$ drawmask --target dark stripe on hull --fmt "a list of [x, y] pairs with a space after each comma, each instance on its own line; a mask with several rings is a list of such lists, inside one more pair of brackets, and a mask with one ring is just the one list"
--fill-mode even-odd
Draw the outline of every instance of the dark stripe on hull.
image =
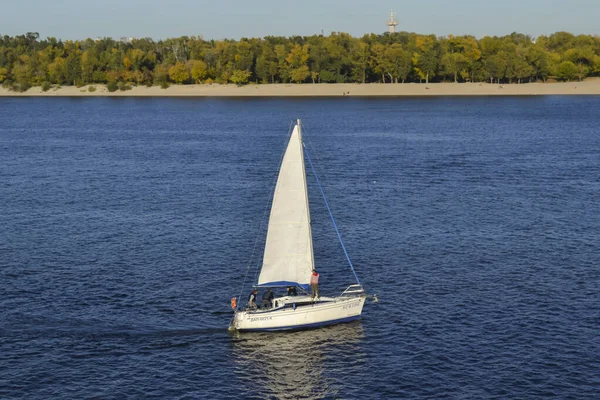
[[247, 332], [270, 331], [283, 331], [294, 330], [311, 329], [336, 324], [350, 322], [361, 318], [360, 314], [356, 316], [348, 317], [340, 319], [333, 320], [315, 323], [310, 324], [298, 325], [286, 327], [260, 328], [254, 329], [239, 329], [240, 332]]

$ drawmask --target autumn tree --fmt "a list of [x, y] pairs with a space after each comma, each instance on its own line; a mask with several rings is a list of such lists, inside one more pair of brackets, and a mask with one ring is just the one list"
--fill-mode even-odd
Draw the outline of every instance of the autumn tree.
[[90, 83], [94, 81], [94, 73], [99, 66], [99, 64], [95, 49], [90, 49], [83, 52], [81, 56], [81, 61], [82, 79], [84, 83]]
[[61, 57], [56, 57], [53, 62], [48, 65], [48, 72], [51, 82], [55, 84], [62, 84], [65, 82], [66, 68], [66, 64], [65, 59]]
[[169, 68], [168, 73], [170, 79], [176, 83], [181, 84], [186, 81], [190, 79], [190, 76], [188, 72], [187, 68], [185, 64], [178, 61], [177, 63]]
[[240, 85], [248, 83], [248, 80], [251, 75], [251, 72], [247, 70], [234, 70], [230, 78], [231, 82], [237, 85]]
[[20, 55], [19, 60], [14, 63], [12, 71], [13, 77], [15, 82], [20, 86], [20, 90], [26, 90], [28, 87], [29, 89], [32, 72], [30, 65], [30, 56], [26, 55]]
[[416, 50], [413, 56], [413, 61], [415, 70], [422, 79], [425, 79], [426, 83], [429, 83], [429, 78], [435, 76], [439, 63], [438, 44], [435, 36], [431, 35], [429, 36], [417, 37], [416, 42]]
[[155, 83], [159, 85], [163, 85], [167, 84], [169, 77], [169, 67], [164, 64], [160, 64], [156, 66], [154, 73], [154, 79]]
[[403, 32], [393, 34], [368, 34], [357, 39], [345, 33], [335, 32], [327, 36], [322, 35], [282, 37], [274, 36], [236, 40], [205, 40], [200, 37], [181, 37], [155, 41], [149, 38], [121, 41], [109, 38], [63, 41], [52, 37], [43, 39], [33, 31], [23, 35], [0, 37], [0, 77], [3, 83], [16, 89], [43, 84], [80, 85], [88, 83], [129, 82], [140, 84], [166, 84], [169, 80], [180, 83], [197, 83], [208, 78], [221, 82], [235, 82], [241, 84], [254, 80], [264, 83], [287, 82], [386, 82], [443, 80], [449, 78], [455, 81], [524, 82], [534, 80], [545, 81], [552, 77], [562, 80], [584, 79], [590, 76], [600, 76], [600, 38], [590, 35], [574, 35], [565, 31], [540, 36], [534, 41], [530, 36], [518, 33], [502, 36], [487, 36], [478, 40], [473, 35], [440, 37]]
[[207, 67], [206, 63], [200, 60], [194, 60], [196, 61], [191, 61], [191, 69], [190, 74], [193, 79], [196, 83], [200, 83], [207, 75]]
[[289, 71], [289, 75], [292, 81], [299, 83], [303, 82], [310, 74], [307, 62], [309, 58], [309, 46], [307, 45], [301, 46], [296, 44], [285, 59], [288, 65]]

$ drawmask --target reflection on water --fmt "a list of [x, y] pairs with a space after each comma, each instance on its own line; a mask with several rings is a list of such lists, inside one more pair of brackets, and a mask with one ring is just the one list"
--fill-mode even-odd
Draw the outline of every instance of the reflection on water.
[[[360, 349], [364, 336], [361, 320], [352, 323], [333, 326], [315, 330], [292, 332], [276, 332], [239, 333], [233, 334], [233, 358], [236, 364], [236, 375], [242, 380], [247, 392], [242, 395], [284, 399], [336, 397], [340, 387], [345, 383], [332, 377], [355, 375], [352, 370], [359, 370], [364, 360], [364, 355]], [[347, 369], [348, 374], [341, 373], [340, 369]]]

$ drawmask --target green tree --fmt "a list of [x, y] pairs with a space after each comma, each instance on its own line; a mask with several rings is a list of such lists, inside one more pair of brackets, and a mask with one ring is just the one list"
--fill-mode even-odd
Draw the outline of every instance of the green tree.
[[[352, 37], [345, 33], [337, 33], [333, 32], [329, 37], [324, 38], [324, 47], [325, 47], [329, 57], [328, 64], [324, 69], [332, 73], [334, 77], [334, 81], [338, 83], [342, 83], [346, 81], [348, 75], [352, 69], [352, 65], [350, 55], [350, 49], [352, 41]], [[328, 75], [322, 73], [321, 77]]]
[[528, 54], [527, 59], [528, 63], [532, 68], [532, 75], [538, 79], [540, 79], [545, 82], [550, 74], [551, 69], [550, 54], [543, 46], [536, 43], [531, 49]]
[[67, 85], [73, 85], [77, 82], [82, 82], [81, 54], [80, 43], [72, 41], [65, 41], [64, 47], [66, 55], [64, 69], [64, 83]]
[[235, 49], [236, 50], [234, 67], [239, 70], [245, 70], [249, 71], [253, 69], [253, 65], [254, 55], [251, 44], [249, 42], [242, 40], [236, 44]]
[[593, 61], [593, 72], [598, 75], [599, 73], [600, 75], [600, 55], [595, 55]]
[[521, 83], [523, 79], [531, 77], [534, 71], [534, 68], [530, 65], [523, 59], [517, 59], [515, 63], [514, 64], [514, 68], [515, 76], [518, 80], [518, 83]]
[[577, 77], [579, 81], [581, 81], [589, 74], [590, 70], [590, 68], [586, 65], [582, 63], [578, 63], [577, 65], [576, 63], [577, 71]]
[[557, 76], [559, 79], [568, 81], [576, 79], [578, 75], [578, 68], [573, 62], [569, 61], [564, 61], [559, 64], [557, 71]]
[[375, 73], [381, 76], [381, 83], [386, 83], [385, 75], [387, 70], [387, 65], [386, 48], [383, 44], [375, 43], [371, 48], [371, 56], [370, 61], [371, 67]]
[[354, 80], [362, 83], [366, 83], [366, 72], [369, 65], [369, 61], [370, 53], [368, 44], [360, 41], [354, 43], [352, 50], [352, 76]]
[[261, 48], [261, 52], [256, 62], [256, 77], [264, 83], [274, 83], [278, 68], [277, 58], [275, 53], [272, 48], [264, 44]]
[[390, 76], [390, 80], [397, 84], [401, 80], [403, 84], [410, 73], [412, 69], [412, 58], [410, 52], [404, 49], [402, 45], [398, 43], [394, 43], [385, 50], [385, 66], [387, 74]]
[[486, 58], [484, 64], [491, 82], [492, 84], [495, 77], [498, 83], [505, 77], [506, 70], [508, 65], [507, 57], [505, 52], [502, 51], [497, 54], [492, 55]]
[[275, 45], [274, 50], [277, 60], [277, 69], [280, 81], [283, 82], [288, 82], [289, 76], [289, 70], [287, 62], [286, 64], [287, 51], [285, 45]]
[[444, 73], [452, 75], [455, 83], [459, 82], [458, 81], [458, 75], [462, 72], [464, 72], [468, 64], [467, 58], [461, 53], [446, 53], [441, 60], [441, 68]]

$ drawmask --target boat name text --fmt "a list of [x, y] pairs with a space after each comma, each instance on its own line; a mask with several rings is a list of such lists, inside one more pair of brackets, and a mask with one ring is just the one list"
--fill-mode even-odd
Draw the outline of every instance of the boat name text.
[[358, 307], [360, 304], [360, 302], [356, 302], [358, 303], [354, 303], [346, 305], [343, 306], [342, 309], [348, 309]]
[[273, 318], [269, 316], [267, 317], [260, 317], [250, 318], [250, 322], [265, 321], [270, 320]]

